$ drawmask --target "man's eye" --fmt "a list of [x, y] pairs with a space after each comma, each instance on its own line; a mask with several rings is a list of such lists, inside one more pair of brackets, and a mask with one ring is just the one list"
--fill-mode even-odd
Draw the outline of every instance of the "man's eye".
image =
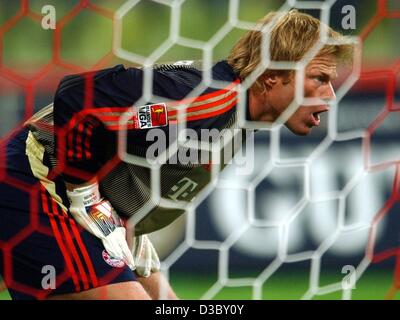
[[315, 80], [321, 84], [324, 84], [328, 82], [328, 81], [327, 77], [323, 76], [317, 76], [313, 78], [315, 79]]

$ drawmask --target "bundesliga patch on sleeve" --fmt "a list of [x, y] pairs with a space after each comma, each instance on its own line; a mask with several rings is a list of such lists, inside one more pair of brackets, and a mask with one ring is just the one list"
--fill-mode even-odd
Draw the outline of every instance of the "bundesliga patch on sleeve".
[[168, 123], [167, 108], [165, 103], [156, 104], [141, 106], [136, 109], [136, 113], [134, 117], [135, 127], [139, 129], [147, 129], [157, 127], [166, 126]]

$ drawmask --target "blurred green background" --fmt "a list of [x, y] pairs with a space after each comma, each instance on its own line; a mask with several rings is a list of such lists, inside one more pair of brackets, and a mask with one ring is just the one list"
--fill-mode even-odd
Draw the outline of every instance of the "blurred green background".
[[[105, 1], [95, 0], [89, 2], [97, 7], [85, 8], [69, 20], [70, 14], [80, 3], [76, 0], [30, 0], [28, 9], [35, 15], [41, 15], [41, 10], [44, 5], [53, 5], [56, 10], [56, 18], [59, 23], [68, 20], [61, 28], [61, 59], [67, 62], [88, 68], [94, 65], [103, 57], [112, 50], [113, 30], [112, 15], [126, 2], [122, 0]], [[2, 35], [2, 64], [19, 73], [26, 73], [46, 64], [51, 60], [53, 53], [53, 30], [43, 30], [39, 21], [29, 15], [22, 18]], [[123, 49], [147, 57], [169, 37], [172, 16], [170, 7], [148, 0], [142, 0], [127, 12], [122, 21], [122, 32], [121, 41]], [[219, 29], [228, 21], [229, 0], [185, 0], [181, 7], [179, 35], [182, 37], [206, 42], [212, 39]], [[377, 12], [376, 0], [358, 1], [337, 1], [331, 10], [331, 24], [335, 29], [350, 35], [358, 35]], [[395, 34], [399, 27], [399, 19], [385, 19], [372, 32], [365, 44], [364, 61], [378, 63], [395, 59], [400, 51], [400, 45]], [[285, 1], [257, 0], [240, 1], [238, 12], [239, 20], [243, 22], [255, 22], [271, 10], [279, 9]], [[201, 59], [202, 54], [201, 50], [173, 44], [157, 61], [175, 61], [181, 59]], [[245, 31], [234, 27], [216, 46], [213, 54], [214, 60], [226, 57], [235, 41]], [[0, 24], [4, 24], [17, 15], [21, 8], [19, 1], [0, 0]], [[342, 18], [341, 7], [350, 4], [356, 8], [356, 30], [343, 30], [341, 24]], [[120, 59], [114, 57], [108, 64], [113, 64]], [[312, 10], [308, 11], [318, 17], [319, 12]]]
[[[264, 284], [262, 292], [262, 299], [269, 300], [297, 300], [302, 298], [309, 289], [309, 271], [301, 270], [298, 272], [291, 272], [281, 273], [274, 275]], [[356, 288], [352, 290], [351, 299], [356, 300], [382, 300], [387, 294], [391, 285], [392, 279], [391, 272], [379, 270], [366, 272], [360, 280], [356, 284]], [[215, 279], [206, 275], [196, 274], [191, 274], [187, 273], [180, 273], [171, 278], [171, 284], [174, 290], [180, 299], [189, 300], [197, 300], [203, 297], [206, 293], [215, 283]], [[253, 287], [249, 286], [225, 286], [215, 295], [213, 299], [224, 300], [250, 300], [254, 298], [253, 293]], [[338, 300], [343, 298], [343, 292], [341, 290], [321, 295], [316, 295], [311, 299], [316, 300]], [[330, 273], [324, 278], [322, 283], [331, 284], [341, 280]], [[0, 300], [11, 300], [7, 291], [0, 292]], [[400, 294], [397, 293], [395, 299], [400, 299]]]

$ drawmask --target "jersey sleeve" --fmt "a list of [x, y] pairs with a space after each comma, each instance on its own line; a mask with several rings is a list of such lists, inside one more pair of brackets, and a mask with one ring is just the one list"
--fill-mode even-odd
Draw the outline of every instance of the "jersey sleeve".
[[117, 130], [109, 130], [109, 126], [118, 124], [120, 114], [129, 109], [142, 94], [142, 71], [134, 68], [125, 69], [121, 64], [115, 67], [91, 73], [67, 76], [60, 83], [55, 96], [54, 103], [55, 151], [63, 172], [64, 178], [68, 182], [78, 184], [89, 180], [95, 176], [104, 164], [115, 156], [117, 136]]

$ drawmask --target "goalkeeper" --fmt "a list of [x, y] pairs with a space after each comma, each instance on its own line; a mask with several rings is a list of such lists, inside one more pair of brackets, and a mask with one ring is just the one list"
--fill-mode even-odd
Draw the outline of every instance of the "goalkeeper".
[[[202, 82], [202, 71], [193, 63], [154, 66], [151, 92], [162, 100], [141, 102], [144, 91], [144, 73], [142, 69], [124, 67], [120, 65], [92, 73], [66, 76], [59, 85], [53, 103], [39, 112], [5, 144], [0, 163], [7, 175], [0, 184], [0, 273], [14, 299], [60, 298], [69, 299], [144, 299], [157, 298], [160, 284], [165, 285], [168, 299], [177, 298], [159, 271], [160, 264], [157, 254], [147, 235], [169, 224], [185, 211], [153, 200], [150, 170], [137, 164], [124, 162], [118, 157], [119, 133], [126, 130], [126, 152], [146, 160], [146, 154], [154, 141], [148, 138], [151, 131], [156, 129], [164, 131], [167, 141], [175, 141], [170, 129], [179, 125], [178, 110], [184, 109], [187, 126], [199, 133], [203, 128], [220, 130], [236, 127], [237, 101], [237, 88], [261, 63], [262, 32], [249, 30], [235, 45], [228, 58], [212, 66], [212, 79], [225, 82], [226, 86], [220, 89], [210, 86], [194, 99], [189, 99], [191, 91]], [[324, 45], [305, 68], [304, 96], [318, 100], [315, 105], [298, 107], [285, 124], [296, 135], [306, 135], [320, 123], [320, 113], [328, 111], [328, 101], [336, 98], [330, 81], [336, 76], [336, 66], [349, 56], [352, 48], [348, 45]], [[268, 14], [258, 24], [263, 25], [278, 18], [270, 33], [270, 56], [272, 61], [300, 61], [319, 39], [321, 26], [320, 21], [306, 14], [293, 10], [278, 17], [276, 12]], [[295, 98], [295, 72], [290, 70], [267, 70], [260, 75], [247, 92], [247, 120], [274, 122]], [[161, 168], [161, 199], [191, 202], [209, 181], [210, 173], [208, 165], [175, 163], [168, 161]], [[132, 232], [126, 226], [126, 220], [146, 208], [148, 212], [135, 226]], [[45, 266], [54, 268], [56, 278], [54, 287], [49, 280]], [[342, 36], [329, 28], [329, 37], [340, 41]], [[120, 118], [131, 112], [123, 126]]]

